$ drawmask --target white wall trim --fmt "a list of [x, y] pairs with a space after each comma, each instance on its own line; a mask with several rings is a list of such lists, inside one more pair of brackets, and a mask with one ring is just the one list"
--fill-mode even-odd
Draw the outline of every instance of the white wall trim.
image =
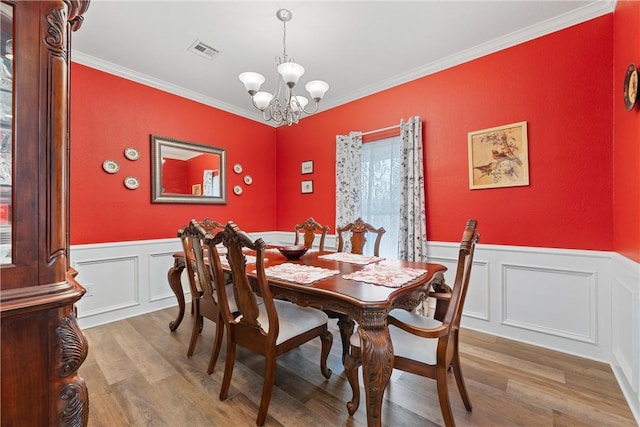
[[[640, 265], [614, 252], [478, 244], [476, 248], [473, 271], [462, 324], [467, 328], [611, 364], [612, 369], [635, 417], [640, 423]], [[167, 271], [173, 264], [173, 253], [182, 250], [177, 238], [76, 245], [71, 247], [71, 264], [79, 273], [77, 278], [80, 283], [91, 285], [93, 296], [85, 296], [77, 304], [80, 327], [87, 328], [177, 305], [167, 281]], [[459, 244], [446, 242], [429, 242], [429, 260], [448, 266], [445, 279], [452, 283]], [[294, 232], [268, 231], [250, 233], [253, 238], [261, 237], [268, 243], [277, 245], [290, 244], [294, 241]], [[328, 234], [325, 245], [328, 250], [336, 250], [336, 236]], [[188, 302], [190, 298], [187, 281], [183, 276], [183, 289]], [[181, 327], [190, 327], [188, 311]]]

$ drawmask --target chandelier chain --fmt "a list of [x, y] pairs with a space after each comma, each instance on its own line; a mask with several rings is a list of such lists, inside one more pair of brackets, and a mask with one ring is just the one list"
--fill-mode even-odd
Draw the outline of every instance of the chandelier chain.
[[288, 62], [287, 52], [286, 45], [286, 21], [283, 21], [283, 58], [282, 58], [284, 62]]

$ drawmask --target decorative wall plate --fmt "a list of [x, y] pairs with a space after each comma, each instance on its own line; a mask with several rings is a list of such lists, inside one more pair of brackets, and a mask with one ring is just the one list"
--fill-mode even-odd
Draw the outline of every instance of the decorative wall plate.
[[233, 166], [234, 173], [238, 174], [242, 173], [243, 169], [241, 164], [237, 163]]
[[236, 185], [233, 190], [234, 192], [234, 194], [238, 195], [242, 194], [243, 191], [241, 186], [240, 185]]
[[124, 185], [129, 189], [134, 190], [138, 188], [140, 184], [138, 179], [133, 176], [129, 176], [124, 179]]
[[247, 185], [251, 185], [252, 183], [252, 177], [248, 175], [244, 176], [244, 183]]
[[625, 107], [629, 112], [633, 109], [635, 105], [638, 100], [639, 90], [639, 72], [635, 65], [636, 64], [631, 63], [627, 69], [624, 82], [624, 99]]
[[124, 154], [127, 159], [134, 161], [139, 159], [140, 155], [139, 151], [136, 148], [132, 147], [128, 147], [124, 149]]
[[118, 172], [120, 168], [118, 163], [114, 160], [105, 160], [102, 165], [103, 168], [105, 172], [112, 174]]

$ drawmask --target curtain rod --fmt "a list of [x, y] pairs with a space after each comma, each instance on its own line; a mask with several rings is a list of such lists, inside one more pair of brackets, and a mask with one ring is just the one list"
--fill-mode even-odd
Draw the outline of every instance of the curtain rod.
[[360, 133], [363, 135], [363, 136], [376, 133], [382, 132], [384, 131], [393, 129], [401, 127], [400, 126], [400, 124], [397, 125], [391, 126], [374, 130], [369, 131]]

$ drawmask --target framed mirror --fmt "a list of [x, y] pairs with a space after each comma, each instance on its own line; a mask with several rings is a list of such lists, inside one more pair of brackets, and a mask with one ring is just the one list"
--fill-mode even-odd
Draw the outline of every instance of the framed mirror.
[[156, 135], [151, 135], [152, 183], [152, 203], [226, 204], [226, 150], [221, 148], [177, 140]]

